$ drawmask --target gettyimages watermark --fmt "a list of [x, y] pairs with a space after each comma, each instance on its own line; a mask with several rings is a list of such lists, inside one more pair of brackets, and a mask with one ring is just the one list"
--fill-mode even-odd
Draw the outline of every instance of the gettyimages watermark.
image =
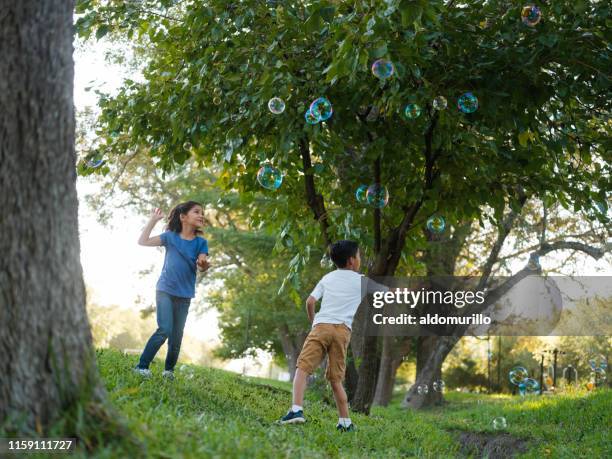
[[367, 335], [396, 336], [461, 336], [465, 335], [520, 336], [579, 336], [612, 335], [612, 277], [606, 276], [579, 277], [561, 276], [544, 276], [532, 274], [521, 277], [494, 277], [483, 283], [480, 277], [384, 277], [371, 279], [364, 277], [362, 283], [364, 298], [365, 331]]

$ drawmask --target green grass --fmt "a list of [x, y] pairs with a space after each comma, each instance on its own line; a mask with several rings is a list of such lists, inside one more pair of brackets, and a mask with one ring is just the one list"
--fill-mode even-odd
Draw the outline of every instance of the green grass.
[[[274, 422], [285, 413], [291, 401], [291, 386], [287, 383], [256, 378], [247, 378], [217, 369], [188, 366], [194, 377], [177, 371], [177, 379], [173, 382], [162, 380], [160, 363], [153, 364], [153, 378], [143, 380], [131, 371], [137, 358], [109, 350], [98, 351], [98, 364], [112, 403], [123, 414], [130, 428], [143, 445], [145, 457], [168, 458], [192, 458], [215, 457], [221, 458], [334, 457], [366, 458], [385, 457], [460, 457], [459, 431], [479, 432], [495, 434], [492, 425], [493, 417], [504, 416], [508, 421], [507, 433], [528, 441], [529, 449], [522, 457], [539, 458], [612, 457], [612, 448], [610, 435], [612, 398], [611, 391], [519, 399], [514, 397], [448, 393], [446, 405], [423, 412], [403, 411], [396, 402], [387, 408], [376, 407], [369, 418], [352, 412], [351, 417], [359, 429], [355, 434], [341, 434], [335, 431], [337, 416], [335, 408], [320, 401], [313, 393], [307, 394], [305, 411], [308, 421], [305, 425], [281, 426]], [[92, 457], [101, 458], [133, 457], [120, 441], [100, 446]]]

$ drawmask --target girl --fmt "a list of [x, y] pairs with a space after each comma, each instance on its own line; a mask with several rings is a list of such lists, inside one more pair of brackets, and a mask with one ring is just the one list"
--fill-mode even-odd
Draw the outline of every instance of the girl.
[[157, 222], [163, 218], [163, 214], [159, 208], [154, 210], [138, 241], [141, 246], [164, 246], [166, 250], [163, 268], [156, 287], [157, 319], [158, 328], [148, 341], [134, 371], [144, 376], [151, 376], [149, 365], [164, 342], [168, 339], [168, 349], [164, 369], [162, 376], [170, 379], [174, 378], [173, 370], [177, 362], [190, 303], [195, 294], [196, 266], [201, 272], [209, 269], [207, 240], [199, 236], [204, 222], [202, 205], [192, 200], [178, 205], [171, 212], [168, 219], [167, 231], [158, 236], [150, 237], [150, 233]]

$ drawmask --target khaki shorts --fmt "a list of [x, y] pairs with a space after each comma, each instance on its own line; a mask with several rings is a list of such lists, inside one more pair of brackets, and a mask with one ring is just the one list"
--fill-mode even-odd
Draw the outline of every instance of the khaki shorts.
[[343, 382], [346, 368], [346, 355], [351, 335], [351, 330], [344, 324], [335, 324], [319, 323], [313, 328], [308, 335], [298, 358], [296, 367], [311, 375], [321, 363], [327, 353], [328, 357], [328, 363], [325, 375], [330, 382]]

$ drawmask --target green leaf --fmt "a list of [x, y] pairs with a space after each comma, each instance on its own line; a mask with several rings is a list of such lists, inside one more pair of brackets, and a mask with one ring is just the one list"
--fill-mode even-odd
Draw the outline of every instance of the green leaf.
[[399, 8], [401, 15], [401, 23], [403, 27], [408, 27], [416, 21], [420, 19], [422, 13], [422, 9], [420, 5], [415, 1], [406, 0], [402, 0], [400, 4]]
[[99, 40], [105, 36], [109, 32], [109, 28], [107, 25], [103, 25], [99, 27], [96, 32], [96, 39]]

